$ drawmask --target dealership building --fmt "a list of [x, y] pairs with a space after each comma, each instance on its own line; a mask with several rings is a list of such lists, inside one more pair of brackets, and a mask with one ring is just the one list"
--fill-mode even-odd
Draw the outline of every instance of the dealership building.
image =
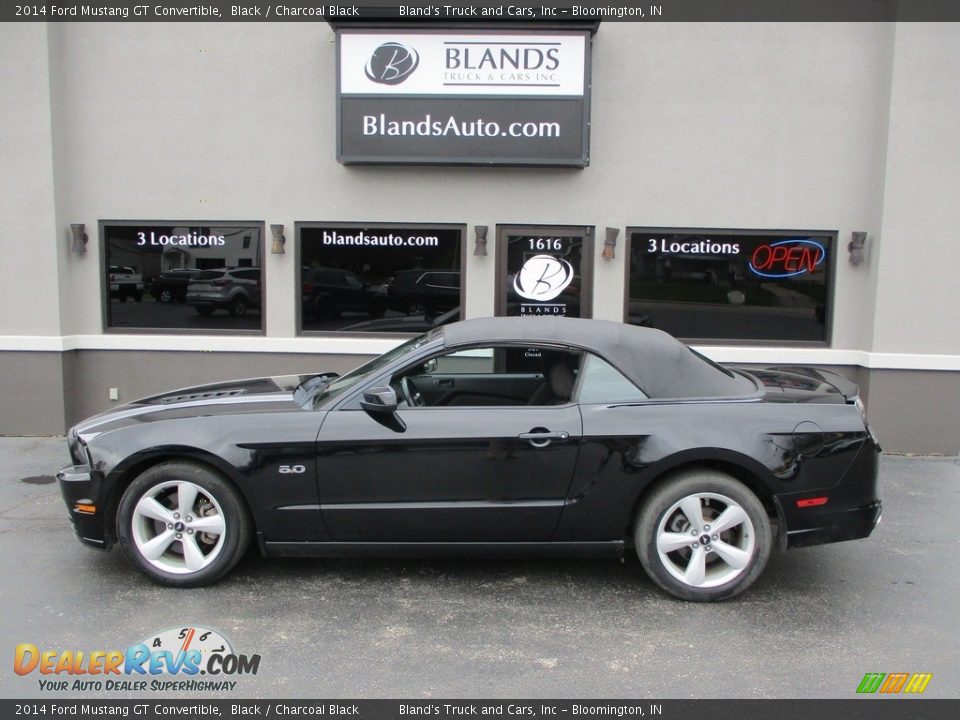
[[752, 365], [811, 365], [840, 371], [858, 382], [872, 423], [886, 451], [960, 454], [960, 242], [951, 228], [960, 228], [960, 25], [951, 23], [508, 23], [333, 23], [21, 23], [0, 25], [0, 269], [0, 435], [57, 435], [82, 417], [158, 391], [238, 377], [347, 370], [425, 330], [459, 318], [508, 315], [591, 317], [664, 329], [717, 361]]

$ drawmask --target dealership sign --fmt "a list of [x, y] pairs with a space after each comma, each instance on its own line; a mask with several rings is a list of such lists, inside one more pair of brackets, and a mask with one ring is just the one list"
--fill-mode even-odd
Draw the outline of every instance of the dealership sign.
[[461, 164], [585, 166], [588, 162], [589, 130], [589, 32], [507, 33], [424, 31], [370, 31], [342, 29], [338, 34], [338, 160], [344, 163]]

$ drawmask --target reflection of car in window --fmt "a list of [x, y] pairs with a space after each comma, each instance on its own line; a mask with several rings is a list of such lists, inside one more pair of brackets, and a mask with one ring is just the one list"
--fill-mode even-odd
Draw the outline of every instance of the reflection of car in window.
[[302, 270], [302, 306], [304, 316], [320, 320], [332, 319], [345, 312], [362, 312], [373, 318], [382, 317], [386, 310], [386, 300], [383, 293], [370, 287], [356, 274], [342, 269], [315, 267]]
[[128, 266], [109, 266], [109, 279], [110, 297], [119, 299], [122, 303], [126, 301], [127, 297], [132, 297], [138, 302], [142, 301], [144, 286], [141, 275], [133, 268]]
[[251, 308], [259, 308], [261, 304], [261, 268], [222, 268], [201, 271], [188, 283], [185, 302], [203, 316], [211, 315], [216, 309], [224, 309], [234, 316], [243, 316]]
[[199, 269], [174, 269], [162, 273], [149, 283], [149, 292], [154, 298], [163, 303], [178, 302], [184, 302], [186, 298], [187, 288], [191, 280], [203, 271]]
[[460, 320], [460, 308], [457, 307], [439, 315], [432, 315], [424, 314], [420, 315], [398, 316], [375, 319], [357, 323], [341, 328], [342, 331], [381, 333], [421, 333], [446, 324]]
[[459, 271], [443, 270], [418, 270], [397, 271], [387, 288], [387, 300], [389, 308], [410, 315], [416, 315], [442, 312], [452, 309], [460, 304], [460, 294], [461, 280]]

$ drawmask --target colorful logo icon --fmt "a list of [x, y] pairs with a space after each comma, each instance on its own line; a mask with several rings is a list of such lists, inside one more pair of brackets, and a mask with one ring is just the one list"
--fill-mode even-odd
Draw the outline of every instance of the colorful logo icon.
[[559, 296], [570, 284], [574, 277], [574, 271], [571, 263], [564, 259], [555, 257], [551, 255], [541, 254], [528, 258], [514, 278], [514, 288], [518, 295], [526, 299], [544, 302], [552, 300]]
[[416, 50], [397, 42], [388, 42], [379, 46], [370, 57], [366, 65], [365, 72], [367, 77], [375, 83], [387, 85], [397, 85], [401, 83], [415, 71], [419, 63], [419, 55]]
[[[23, 643], [16, 645], [14, 653], [14, 672], [21, 677], [37, 673], [42, 677], [57, 676], [142, 676], [181, 675], [186, 676], [209, 675], [255, 675], [258, 671], [261, 657], [257, 654], [247, 655], [236, 653], [231, 642], [218, 631], [200, 626], [184, 626], [165, 630], [149, 636], [123, 650], [55, 649], [44, 649], [33, 643]], [[59, 686], [54, 689], [67, 689]]]
[[919, 694], [924, 692], [932, 677], [932, 673], [866, 673], [855, 691], [859, 694], [872, 694], [876, 693], [887, 694]]

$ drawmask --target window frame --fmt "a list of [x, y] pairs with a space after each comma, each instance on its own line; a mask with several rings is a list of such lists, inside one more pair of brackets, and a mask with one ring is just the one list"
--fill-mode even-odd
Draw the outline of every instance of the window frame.
[[832, 346], [834, 317], [839, 245], [839, 231], [819, 229], [765, 229], [667, 227], [626, 225], [622, 322], [627, 323], [629, 317], [632, 241], [634, 233], [714, 235], [720, 238], [728, 236], [761, 236], [782, 235], [786, 236], [809, 235], [831, 236], [833, 243], [833, 252], [826, 259], [828, 266], [826, 270], [827, 282], [827, 305], [824, 326], [824, 340], [794, 340], [677, 337], [686, 344], [721, 346], [782, 347], [828, 348]]
[[401, 332], [362, 332], [335, 330], [311, 330], [303, 328], [302, 283], [302, 229], [321, 229], [348, 228], [356, 230], [371, 230], [395, 228], [451, 230], [460, 232], [460, 259], [458, 268], [449, 268], [449, 272], [460, 272], [460, 299], [461, 319], [464, 318], [467, 282], [466, 265], [467, 223], [393, 222], [325, 221], [294, 221], [294, 255], [296, 278], [295, 296], [296, 330], [296, 337], [388, 338], [408, 339], [423, 334], [423, 331]]
[[580, 277], [580, 318], [593, 319], [593, 295], [595, 240], [595, 226], [589, 225], [502, 224], [496, 224], [496, 251], [495, 304], [494, 315], [498, 317], [506, 317], [509, 289], [506, 282], [509, 259], [508, 235], [563, 235], [578, 236], [582, 238]]
[[[265, 221], [256, 221], [186, 220], [182, 219], [164, 220], [98, 219], [98, 245], [99, 251], [98, 270], [101, 319], [101, 330], [103, 334], [132, 335], [189, 335], [262, 336], [266, 335], [267, 275], [265, 266], [266, 248]], [[259, 256], [261, 275], [261, 297], [259, 329], [216, 328], [198, 328], [118, 327], [109, 325], [109, 309], [110, 295], [108, 279], [108, 268], [118, 264], [109, 262], [106, 234], [107, 226], [136, 227], [160, 226], [164, 227], [181, 226], [225, 227], [230, 228], [259, 228], [261, 239]], [[144, 291], [146, 294], [146, 282], [144, 282]]]

